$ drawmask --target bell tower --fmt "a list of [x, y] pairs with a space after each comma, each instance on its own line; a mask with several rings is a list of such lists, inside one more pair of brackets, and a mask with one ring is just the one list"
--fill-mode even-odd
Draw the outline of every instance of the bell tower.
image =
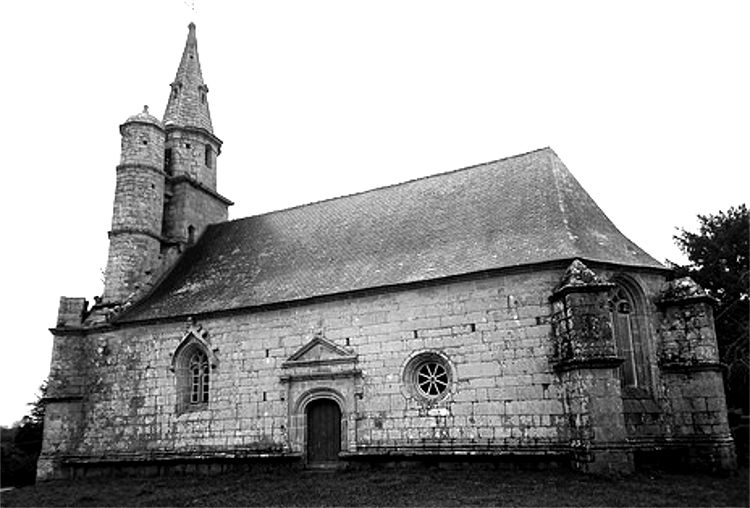
[[207, 98], [208, 88], [203, 80], [198, 56], [195, 25], [190, 22], [187, 40], [162, 121], [152, 116], [147, 109], [127, 119], [120, 129], [122, 137], [120, 165], [118, 165], [108, 260], [105, 275], [105, 287], [100, 306], [112, 307], [132, 302], [142, 296], [185, 249], [195, 242], [208, 225], [227, 220], [230, 201], [217, 193], [217, 160], [223, 142], [214, 135]]
[[166, 136], [164, 166], [167, 182], [164, 206], [163, 235], [171, 243], [164, 255], [169, 258], [179, 253], [184, 246], [192, 244], [209, 224], [227, 220], [228, 207], [233, 203], [217, 193], [217, 160], [221, 152], [222, 142], [213, 132], [208, 100], [208, 87], [203, 80], [198, 52], [195, 25], [191, 22], [188, 27], [189, 31], [182, 57], [171, 90], [163, 120]]

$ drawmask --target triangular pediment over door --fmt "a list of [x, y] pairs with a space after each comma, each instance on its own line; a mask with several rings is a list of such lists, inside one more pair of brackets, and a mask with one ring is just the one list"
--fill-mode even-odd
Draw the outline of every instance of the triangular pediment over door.
[[294, 451], [302, 453], [306, 459], [314, 463], [315, 457], [308, 444], [315, 450], [314, 441], [309, 441], [308, 430], [315, 435], [313, 427], [308, 428], [308, 418], [315, 423], [316, 409], [320, 405], [335, 409], [340, 420], [340, 429], [338, 426], [336, 453], [354, 451], [356, 447], [355, 422], [357, 414], [356, 401], [363, 397], [362, 372], [357, 366], [358, 357], [352, 350], [340, 346], [325, 338], [321, 333], [317, 333], [312, 339], [281, 363], [282, 373], [280, 380], [286, 387], [286, 397], [289, 414], [289, 429], [290, 443]]
[[312, 367], [339, 364], [355, 364], [357, 361], [357, 356], [351, 352], [337, 345], [321, 336], [316, 336], [293, 354], [282, 364], [282, 368], [286, 369], [300, 367]]

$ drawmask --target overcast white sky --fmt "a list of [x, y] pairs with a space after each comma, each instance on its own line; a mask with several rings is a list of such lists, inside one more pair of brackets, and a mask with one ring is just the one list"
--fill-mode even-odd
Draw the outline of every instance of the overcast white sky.
[[119, 161], [119, 124], [146, 105], [161, 118], [184, 45], [189, 20], [195, 21], [215, 132], [225, 143], [219, 162], [219, 192], [236, 202], [230, 218], [252, 215], [464, 167], [550, 146], [623, 233], [659, 260], [684, 261], [672, 240], [676, 227], [696, 228], [695, 215], [713, 213], [747, 201], [748, 183], [750, 2], [407, 1], [291, 1], [283, 2], [197, 1], [195, 13], [180, 0], [5, 2], [0, 9], [3, 76], [1, 80], [3, 161], [4, 278], [0, 424], [8, 425], [22, 417], [47, 373], [59, 296], [99, 296], [106, 261], [116, 166]]

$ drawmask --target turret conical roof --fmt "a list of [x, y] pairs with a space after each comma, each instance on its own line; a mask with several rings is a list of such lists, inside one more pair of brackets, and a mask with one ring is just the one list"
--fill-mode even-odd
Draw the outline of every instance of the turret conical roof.
[[188, 27], [189, 31], [185, 47], [175, 79], [171, 85], [172, 89], [163, 120], [165, 127], [188, 127], [204, 129], [213, 135], [213, 131], [207, 96], [208, 88], [203, 80], [198, 54], [195, 24], [191, 22]]

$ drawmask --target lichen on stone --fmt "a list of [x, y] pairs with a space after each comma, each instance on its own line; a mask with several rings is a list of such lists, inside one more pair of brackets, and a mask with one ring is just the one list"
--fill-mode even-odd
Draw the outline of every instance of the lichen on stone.
[[567, 288], [575, 287], [608, 285], [608, 283], [601, 279], [594, 271], [590, 269], [579, 259], [575, 259], [568, 267], [560, 282], [555, 289], [553, 293], [557, 293]]

